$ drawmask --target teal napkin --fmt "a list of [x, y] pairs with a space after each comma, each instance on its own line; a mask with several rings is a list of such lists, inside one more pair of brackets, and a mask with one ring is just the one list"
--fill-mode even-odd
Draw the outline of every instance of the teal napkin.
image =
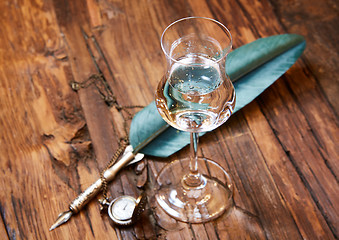
[[[237, 99], [234, 113], [252, 101], [289, 69], [296, 61], [305, 49], [306, 43], [302, 36], [294, 34], [283, 34], [259, 39], [253, 42], [240, 47], [231, 52], [227, 57], [226, 64], [226, 71], [234, 85]], [[141, 152], [147, 155], [162, 157], [167, 157], [178, 151], [190, 143], [190, 133], [177, 130], [169, 126], [161, 117], [156, 108], [154, 100], [147, 106], [135, 115], [131, 123], [129, 138], [135, 152]]]

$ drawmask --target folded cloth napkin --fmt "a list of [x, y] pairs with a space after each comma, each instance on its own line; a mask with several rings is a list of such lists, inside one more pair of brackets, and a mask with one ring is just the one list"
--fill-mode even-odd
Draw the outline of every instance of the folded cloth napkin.
[[[305, 49], [306, 43], [302, 36], [294, 34], [283, 34], [259, 39], [236, 49], [227, 55], [226, 66], [226, 70], [228, 75], [232, 81], [236, 92], [236, 104], [234, 112], [242, 108], [253, 100], [272, 84], [292, 66], [300, 56]], [[178, 151], [190, 143], [190, 134], [187, 132], [180, 131], [169, 126], [161, 117], [156, 108], [154, 101], [147, 106], [135, 115], [131, 123], [129, 138], [135, 152], [141, 152], [147, 155], [162, 157], [167, 157]]]

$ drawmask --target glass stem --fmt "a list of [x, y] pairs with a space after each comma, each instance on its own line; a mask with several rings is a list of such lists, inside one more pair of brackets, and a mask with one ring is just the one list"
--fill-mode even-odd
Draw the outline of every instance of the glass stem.
[[190, 167], [190, 172], [184, 176], [183, 181], [184, 187], [193, 188], [201, 187], [202, 184], [204, 184], [204, 177], [199, 173], [198, 168], [198, 158], [197, 154], [198, 148], [198, 137], [199, 139], [198, 133], [194, 132], [191, 132], [190, 135], [190, 164], [189, 169]]
[[191, 132], [190, 135], [190, 174], [194, 175], [197, 174], [198, 174], [197, 153], [198, 149], [199, 137], [198, 133], [194, 132]]

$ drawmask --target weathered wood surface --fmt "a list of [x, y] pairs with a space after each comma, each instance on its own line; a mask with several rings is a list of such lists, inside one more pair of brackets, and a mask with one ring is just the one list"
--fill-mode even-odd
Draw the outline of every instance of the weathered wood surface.
[[[0, 239], [335, 239], [339, 237], [339, 197], [338, 176], [339, 172], [338, 89], [338, 5], [332, 0], [313, 1], [300, 0], [286, 1], [225, 0], [215, 1], [194, 0], [178, 1], [88, 0], [60, 1], [60, 0], [0, 1], [0, 160], [0, 210], [1, 214]], [[110, 107], [104, 102], [98, 90], [105, 91], [105, 85], [92, 85], [77, 92], [71, 91], [70, 82], [83, 82], [93, 74], [102, 73], [119, 105], [146, 105], [153, 100], [154, 89], [165, 70], [165, 60], [161, 51], [159, 39], [164, 28], [175, 19], [194, 15], [212, 17], [227, 25], [233, 35], [235, 48], [261, 37], [288, 32], [305, 35], [307, 48], [302, 58], [282, 77], [258, 98], [231, 118], [227, 124], [201, 138], [200, 152], [203, 156], [214, 159], [229, 171], [235, 186], [234, 206], [229, 213], [210, 223], [190, 225], [174, 221], [159, 209], [154, 202], [154, 185], [157, 174], [167, 161], [146, 157], [144, 171], [130, 167], [120, 173], [109, 186], [109, 196], [114, 197], [124, 194], [137, 196], [142, 186], [147, 192], [149, 204], [141, 222], [130, 228], [119, 229], [110, 225], [107, 216], [101, 215], [96, 201], [92, 201], [85, 209], [67, 223], [51, 232], [47, 231], [58, 214], [66, 209], [69, 202], [97, 178], [118, 146], [120, 138], [124, 136], [123, 119], [127, 114], [114, 106]], [[189, 152], [187, 148], [169, 158], [172, 160], [186, 156]]]

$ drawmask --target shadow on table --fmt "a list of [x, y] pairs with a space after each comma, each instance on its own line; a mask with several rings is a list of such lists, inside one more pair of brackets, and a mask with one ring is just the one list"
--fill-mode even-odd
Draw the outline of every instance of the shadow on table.
[[[258, 217], [247, 211], [241, 208], [234, 205], [224, 214], [216, 220], [207, 223], [201, 224], [189, 224], [177, 221], [166, 214], [161, 208], [153, 197], [150, 202], [151, 207], [158, 226], [163, 230], [165, 235], [171, 234], [171, 232], [184, 232], [190, 229], [195, 236], [200, 235], [198, 236], [206, 235], [212, 237], [214, 237], [209, 235], [217, 235], [219, 239], [266, 239], [265, 233], [259, 221]], [[191, 239], [191, 236], [187, 236], [187, 239]], [[186, 235], [180, 234], [181, 237]]]

